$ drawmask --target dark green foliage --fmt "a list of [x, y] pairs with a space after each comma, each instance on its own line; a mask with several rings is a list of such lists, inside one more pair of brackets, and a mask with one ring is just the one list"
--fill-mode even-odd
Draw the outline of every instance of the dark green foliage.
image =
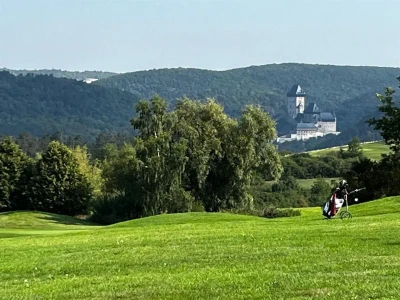
[[93, 140], [102, 131], [114, 131], [127, 132], [131, 131], [129, 120], [133, 112], [133, 104], [138, 100], [133, 94], [115, 89], [111, 89], [70, 79], [53, 77], [46, 75], [36, 75], [16, 76], [4, 71], [0, 72], [0, 135], [17, 135], [24, 131], [36, 136], [60, 132], [64, 135], [71, 136], [80, 135], [89, 140]]
[[308, 179], [312, 178], [325, 177], [336, 177], [340, 176], [345, 173], [350, 169], [352, 162], [359, 158], [350, 158], [344, 159], [340, 157], [336, 156], [336, 154], [332, 155], [325, 156], [319, 157], [312, 156], [307, 153], [302, 153], [283, 157], [282, 162], [283, 167], [285, 176], [293, 176], [296, 178]]
[[400, 195], [400, 155], [395, 153], [387, 155], [379, 162], [375, 162], [365, 158], [355, 162], [350, 170], [345, 177], [353, 188], [365, 187], [367, 189], [359, 194], [360, 201], [369, 201], [388, 196]]
[[363, 149], [362, 149], [360, 140], [358, 137], [354, 137], [349, 143], [348, 145], [348, 149], [346, 150], [345, 150], [342, 148], [340, 148], [338, 155], [339, 157], [344, 159], [351, 158], [359, 158], [363, 156]]
[[90, 220], [94, 222], [99, 224], [103, 224], [107, 225], [132, 219], [138, 216], [136, 214], [133, 210], [134, 209], [133, 200], [132, 199], [123, 195], [104, 195], [95, 200], [91, 202], [92, 215], [90, 216]]
[[27, 186], [23, 194], [28, 200], [26, 201], [32, 205], [31, 209], [61, 214], [70, 215], [82, 214], [87, 212], [88, 205], [92, 198], [92, 189], [86, 177], [79, 172], [77, 162], [68, 148], [58, 142], [51, 142], [47, 149], [36, 163], [31, 173], [31, 177]]
[[0, 210], [9, 210], [15, 208], [18, 198], [17, 196], [20, 185], [20, 180], [23, 173], [29, 162], [29, 160], [27, 156], [18, 146], [11, 138], [7, 138], [0, 142]]
[[263, 210], [262, 217], [269, 218], [275, 218], [288, 217], [301, 216], [301, 211], [290, 208], [283, 209], [277, 208], [273, 206], [269, 206], [271, 207], [268, 207]]
[[[389, 145], [392, 150], [396, 152], [400, 152], [400, 106], [396, 105], [393, 98], [394, 90], [389, 87], [385, 90], [385, 95], [377, 94], [377, 96], [381, 104], [378, 110], [384, 114], [380, 119], [374, 118], [367, 120], [369, 124], [374, 126], [375, 129], [380, 130], [386, 144]], [[398, 77], [399, 82], [400, 81], [400, 77]]]
[[[66, 72], [58, 70], [41, 70], [29, 72], [25, 70], [11, 72], [28, 75], [13, 76], [7, 72], [0, 72], [0, 134], [16, 135], [26, 131], [36, 136], [58, 132], [70, 136], [80, 135], [87, 140], [92, 140], [101, 132], [120, 132], [131, 133], [128, 120], [132, 113], [132, 104], [140, 99], [153, 97], [157, 93], [166, 99], [168, 104], [175, 104], [176, 100], [184, 95], [195, 99], [214, 98], [223, 105], [226, 113], [234, 117], [240, 116], [242, 107], [248, 104], [258, 104], [272, 115], [277, 122], [277, 130], [280, 135], [288, 132], [296, 123], [286, 115], [286, 93], [293, 83], [300, 83], [307, 93], [307, 103], [314, 101], [324, 110], [335, 109], [338, 120], [338, 129], [344, 133], [339, 136], [329, 136], [304, 142], [286, 143], [280, 147], [298, 152], [308, 150], [324, 148], [348, 143], [353, 136], [359, 136], [362, 141], [378, 140], [380, 135], [370, 128], [365, 128], [356, 123], [366, 118], [373, 117], [377, 101], [372, 95], [378, 90], [394, 82], [393, 78], [398, 75], [398, 69], [390, 68], [329, 66], [298, 64], [273, 64], [219, 72], [193, 69], [166, 69], [122, 74], [114, 76], [107, 72]], [[88, 77], [105, 78], [90, 84], [58, 77], [65, 77], [80, 79]], [[28, 73], [55, 75], [33, 75]], [[101, 85], [109, 88], [104, 89]]]
[[[126, 217], [135, 218], [163, 213], [183, 212], [204, 209], [211, 212], [235, 209], [252, 209], [253, 199], [249, 192], [253, 179], [257, 174], [261, 174], [266, 178], [276, 178], [281, 173], [280, 158], [271, 142], [276, 136], [273, 120], [258, 107], [250, 106], [245, 108], [239, 120], [231, 119], [223, 112], [223, 108], [213, 100], [202, 102], [195, 102], [185, 98], [179, 101], [175, 110], [168, 113], [166, 102], [157, 96], [148, 101], [142, 101], [137, 104], [137, 116], [130, 121], [139, 134], [132, 144], [126, 144], [120, 151], [116, 146], [107, 148], [103, 168], [103, 175], [105, 179], [105, 192], [116, 199], [116, 207], [129, 203], [131, 214]], [[113, 205], [113, 200], [106, 200], [101, 206]], [[102, 209], [97, 209], [96, 215]]]
[[[123, 89], [144, 98], [152, 97], [156, 93], [170, 102], [185, 95], [190, 98], [199, 99], [210, 97], [214, 98], [223, 105], [227, 113], [234, 116], [240, 116], [241, 107], [252, 102], [259, 104], [265, 109], [274, 114], [280, 112], [282, 106], [286, 107], [286, 93], [293, 84], [299, 83], [306, 92], [308, 102], [317, 102], [320, 107], [326, 109], [338, 109], [346, 100], [368, 93], [374, 93], [378, 90], [394, 82], [393, 78], [397, 77], [400, 70], [393, 68], [360, 67], [296, 64], [288, 63], [258, 66], [222, 71], [213, 71], [181, 68], [175, 69], [164, 69], [121, 74], [100, 80], [94, 84]], [[361, 104], [364, 101], [357, 101]]]
[[319, 206], [323, 205], [330, 196], [331, 194], [331, 188], [330, 184], [325, 181], [325, 180], [321, 178], [316, 180], [311, 188], [310, 193], [310, 197], [309, 202], [311, 206]]
[[[279, 180], [277, 184], [274, 184], [276, 191], [272, 193], [272, 186], [270, 189], [266, 184], [261, 184], [253, 185], [251, 190], [254, 200], [256, 210], [262, 210], [266, 207], [270, 206], [279, 207], [305, 207], [309, 206], [310, 191], [306, 190], [299, 187], [295, 179], [290, 177], [285, 179]], [[284, 182], [291, 182], [289, 188], [284, 186]]]
[[[376, 129], [380, 130], [386, 144], [389, 145], [392, 152], [387, 155], [382, 155], [382, 160], [379, 162], [374, 162], [368, 159], [363, 159], [354, 163], [347, 175], [349, 182], [358, 187], [362, 186], [366, 188], [360, 198], [364, 201], [372, 200], [382, 197], [396, 195], [400, 195], [400, 107], [396, 106], [393, 98], [394, 90], [389, 87], [385, 90], [385, 95], [376, 94], [381, 103], [379, 110], [383, 115], [379, 118], [372, 118], [366, 121]], [[400, 77], [396, 78], [400, 81]]]
[[273, 184], [271, 189], [273, 193], [274, 192], [282, 192], [286, 191], [299, 189], [299, 186], [296, 180], [293, 176], [286, 176], [282, 178], [277, 182], [278, 183]]

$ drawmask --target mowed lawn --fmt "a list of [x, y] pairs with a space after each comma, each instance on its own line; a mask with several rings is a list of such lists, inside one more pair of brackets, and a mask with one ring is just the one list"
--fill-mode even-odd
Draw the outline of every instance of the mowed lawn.
[[[364, 143], [361, 145], [363, 150], [363, 154], [367, 157], [373, 160], [380, 160], [381, 158], [381, 154], [386, 154], [390, 151], [389, 150], [388, 146], [383, 143], [385, 142], [376, 142], [372, 143]], [[335, 147], [331, 148], [307, 152], [314, 156], [323, 156], [330, 152], [335, 151], [339, 151], [340, 147]], [[343, 149], [347, 151], [347, 146], [344, 146]]]
[[[198, 213], [162, 215], [126, 222], [105, 227], [94, 226], [62, 217], [24, 212], [12, 214], [0, 215], [2, 237], [0, 241], [1, 256], [0, 263], [0, 299], [238, 299], [397, 299], [400, 294], [400, 197], [393, 197], [350, 207], [354, 219], [342, 220], [338, 219], [322, 220], [319, 208], [305, 208], [301, 217], [270, 219], [240, 215], [213, 213]], [[32, 227], [22, 221], [29, 217]]]

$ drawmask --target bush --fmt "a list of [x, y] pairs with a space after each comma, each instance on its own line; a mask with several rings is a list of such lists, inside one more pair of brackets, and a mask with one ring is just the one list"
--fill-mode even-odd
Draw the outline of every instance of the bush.
[[113, 195], [115, 196], [108, 195], [104, 195], [91, 202], [92, 214], [90, 217], [90, 220], [96, 223], [107, 225], [125, 221], [129, 220], [134, 218], [134, 213], [132, 212], [133, 202], [131, 198], [125, 195]]
[[262, 217], [269, 218], [273, 218], [290, 217], [299, 216], [301, 215], [301, 211], [299, 210], [295, 210], [291, 208], [281, 209], [271, 206], [269, 207], [265, 208], [263, 212], [262, 213]]

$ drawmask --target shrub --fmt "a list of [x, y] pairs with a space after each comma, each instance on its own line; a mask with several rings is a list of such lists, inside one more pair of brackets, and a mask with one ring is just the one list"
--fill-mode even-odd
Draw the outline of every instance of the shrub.
[[91, 202], [92, 214], [90, 217], [90, 220], [96, 223], [108, 225], [114, 223], [126, 221], [134, 218], [134, 214], [132, 211], [132, 200], [129, 196], [123, 195], [113, 195], [115, 196], [108, 195], [104, 195]]
[[301, 215], [301, 211], [299, 210], [295, 210], [291, 208], [287, 208], [283, 209], [277, 208], [273, 206], [268, 206], [270, 207], [265, 208], [263, 212], [262, 213], [262, 217], [269, 218], [273, 218], [290, 217], [299, 216]]

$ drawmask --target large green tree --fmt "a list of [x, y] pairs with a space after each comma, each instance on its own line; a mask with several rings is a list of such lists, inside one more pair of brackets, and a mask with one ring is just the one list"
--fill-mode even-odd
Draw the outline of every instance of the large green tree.
[[[385, 91], [385, 95], [379, 94], [376, 95], [381, 103], [378, 110], [384, 114], [381, 118], [373, 118], [367, 121], [369, 124], [374, 126], [374, 128], [381, 131], [381, 134], [384, 139], [386, 144], [390, 146], [391, 150], [395, 152], [400, 152], [400, 107], [396, 105], [392, 95], [396, 92], [392, 88], [388, 87]], [[396, 78], [400, 81], [400, 77]]]
[[203, 102], [186, 99], [179, 100], [175, 110], [168, 112], [165, 100], [157, 96], [148, 101], [142, 101], [136, 105], [137, 116], [130, 121], [138, 134], [134, 142], [120, 150], [111, 147], [105, 160], [103, 173], [106, 180], [105, 185], [108, 193], [117, 195], [126, 202], [130, 201], [133, 211], [130, 217], [137, 217], [165, 212], [177, 212], [190, 211], [194, 204], [201, 202], [207, 211], [218, 211], [222, 209], [252, 207], [252, 197], [249, 191], [253, 180], [260, 172], [268, 179], [275, 179], [282, 170], [279, 157], [272, 142], [276, 136], [273, 119], [258, 107], [247, 106], [239, 120], [232, 119], [225, 114], [221, 105], [210, 99]]
[[93, 188], [90, 184], [86, 176], [80, 172], [80, 167], [78, 162], [69, 148], [58, 142], [51, 142], [47, 149], [36, 163], [32, 172], [32, 177], [25, 193], [31, 204], [33, 209], [63, 214], [72, 215], [86, 213], [88, 208], [89, 203], [92, 198]]
[[310, 201], [310, 205], [315, 206], [319, 206], [325, 203], [328, 198], [330, 197], [331, 191], [331, 187], [329, 183], [324, 179], [322, 178], [318, 178], [313, 184], [311, 188]]
[[16, 206], [19, 183], [22, 172], [23, 173], [24, 169], [28, 163], [29, 159], [26, 155], [13, 140], [12, 138], [5, 138], [0, 144], [0, 210], [9, 210]]

